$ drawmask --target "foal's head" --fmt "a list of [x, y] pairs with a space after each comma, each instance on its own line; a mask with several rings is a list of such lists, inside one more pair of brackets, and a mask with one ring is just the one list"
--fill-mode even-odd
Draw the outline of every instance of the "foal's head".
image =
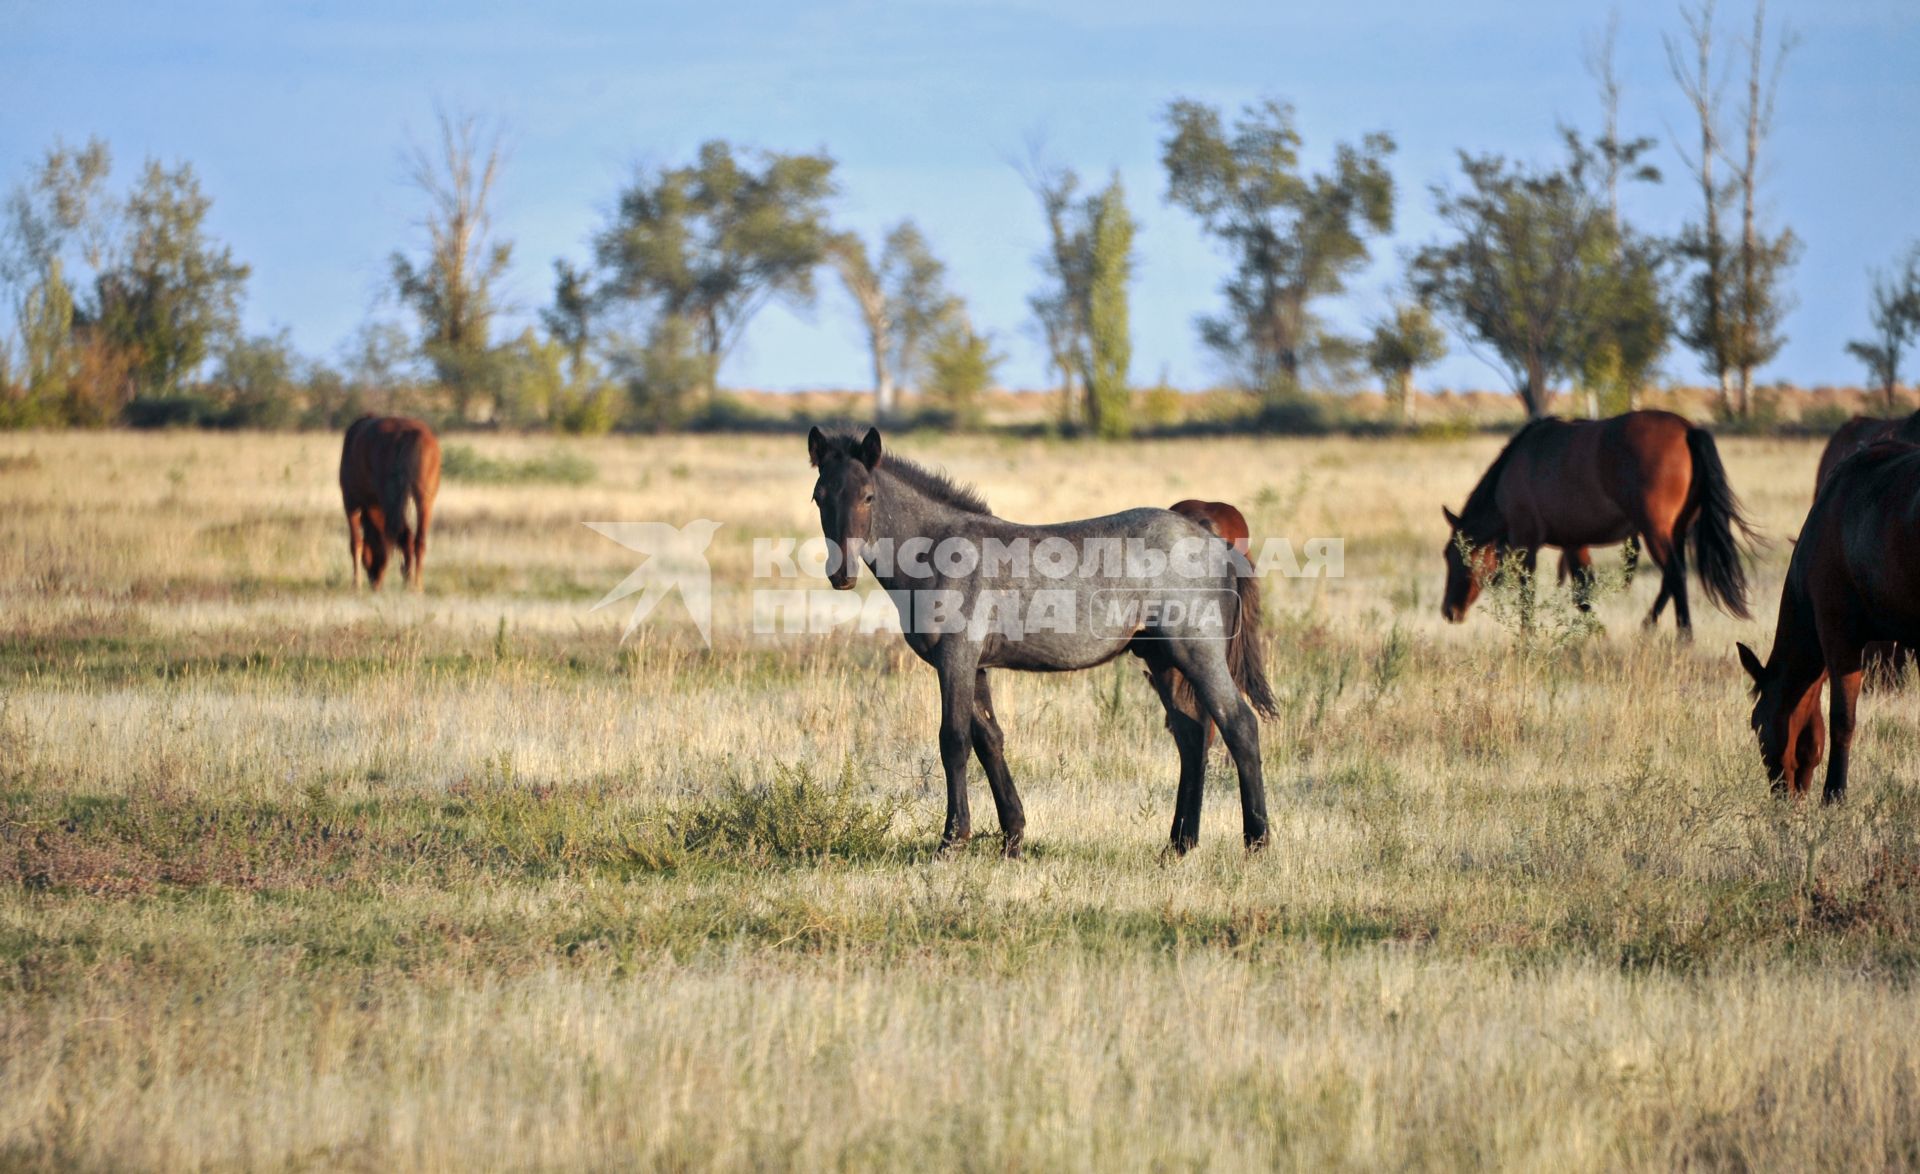
[[874, 471], [882, 456], [880, 433], [873, 427], [858, 441], [845, 437], [830, 437], [814, 426], [808, 438], [810, 460], [819, 471], [812, 497], [819, 510], [823, 534], [833, 545], [836, 553], [829, 556], [828, 577], [832, 586], [840, 591], [853, 588], [858, 580], [860, 547], [872, 539], [873, 510], [876, 493]]
[[[1797, 794], [1810, 789], [1814, 773], [1824, 757], [1825, 737], [1817, 683], [1799, 696], [1792, 696], [1783, 665], [1763, 664], [1753, 650], [1743, 643], [1737, 645], [1740, 661], [1753, 680], [1750, 723], [1758, 738], [1763, 762], [1775, 787], [1786, 786]], [[1783, 660], [1776, 646], [1774, 660]]]
[[1453, 623], [1461, 623], [1485, 585], [1497, 571], [1501, 555], [1498, 542], [1478, 540], [1464, 532], [1460, 517], [1443, 506], [1443, 514], [1450, 527], [1449, 539], [1443, 551], [1447, 568], [1447, 580], [1441, 608], [1444, 618]]

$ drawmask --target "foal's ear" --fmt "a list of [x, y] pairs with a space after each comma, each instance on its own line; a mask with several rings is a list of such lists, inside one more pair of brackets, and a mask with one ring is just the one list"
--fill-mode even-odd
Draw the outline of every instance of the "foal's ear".
[[1450, 527], [1457, 530], [1460, 525], [1460, 519], [1453, 511], [1443, 505], [1442, 509], [1443, 515]]
[[881, 437], [877, 427], [871, 427], [855, 450], [855, 454], [870, 470], [877, 466], [882, 454], [882, 446]]
[[827, 453], [828, 448], [827, 439], [818, 426], [813, 426], [808, 435], [808, 447], [810, 462], [813, 466], [818, 467]]
[[1738, 643], [1737, 647], [1740, 660], [1742, 665], [1756, 684], [1761, 682], [1765, 674], [1765, 667], [1753, 650], [1744, 643]]

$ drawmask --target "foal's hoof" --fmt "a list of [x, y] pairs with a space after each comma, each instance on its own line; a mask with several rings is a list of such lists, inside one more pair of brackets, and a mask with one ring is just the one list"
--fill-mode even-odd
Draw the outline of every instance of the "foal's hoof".
[[970, 835], [950, 836], [943, 837], [936, 852], [936, 856], [942, 858], [950, 857], [958, 854], [964, 850], [971, 839]]
[[1024, 846], [1024, 832], [1014, 832], [1003, 836], [1002, 854], [1003, 858], [1011, 860], [1022, 859]]
[[1260, 852], [1266, 848], [1270, 842], [1270, 835], [1265, 831], [1245, 836], [1245, 849], [1248, 854], [1254, 854]]

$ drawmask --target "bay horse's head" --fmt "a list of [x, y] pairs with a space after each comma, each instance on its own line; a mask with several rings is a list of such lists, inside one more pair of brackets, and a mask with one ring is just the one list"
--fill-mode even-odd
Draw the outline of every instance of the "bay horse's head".
[[1749, 721], [1758, 738], [1764, 766], [1776, 788], [1788, 787], [1795, 793], [1804, 793], [1811, 787], [1815, 771], [1823, 759], [1825, 747], [1825, 726], [1820, 709], [1818, 684], [1796, 697], [1789, 696], [1787, 674], [1781, 666], [1762, 663], [1755, 652], [1743, 643], [1737, 644], [1740, 662], [1754, 682], [1752, 687], [1753, 705]]
[[1465, 531], [1459, 516], [1443, 505], [1443, 514], [1450, 528], [1449, 538], [1443, 552], [1447, 567], [1447, 580], [1441, 608], [1444, 619], [1453, 623], [1460, 623], [1487, 583], [1497, 571], [1502, 553], [1497, 542], [1472, 536]]
[[820, 471], [812, 496], [819, 511], [823, 535], [834, 547], [828, 562], [828, 582], [837, 590], [853, 589], [858, 579], [860, 547], [872, 540], [873, 510], [876, 493], [874, 471], [882, 456], [881, 438], [877, 428], [870, 428], [864, 438], [830, 437], [814, 426], [808, 436], [810, 462]]

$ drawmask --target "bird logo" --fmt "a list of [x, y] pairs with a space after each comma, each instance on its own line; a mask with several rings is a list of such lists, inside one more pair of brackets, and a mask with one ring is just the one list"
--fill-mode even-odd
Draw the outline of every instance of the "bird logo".
[[624, 643], [663, 598], [678, 588], [687, 611], [711, 648], [711, 568], [705, 554], [721, 523], [699, 518], [679, 528], [663, 522], [587, 522], [587, 527], [644, 556], [641, 564], [590, 609], [596, 611], [636, 593], [640, 593], [621, 638]]

